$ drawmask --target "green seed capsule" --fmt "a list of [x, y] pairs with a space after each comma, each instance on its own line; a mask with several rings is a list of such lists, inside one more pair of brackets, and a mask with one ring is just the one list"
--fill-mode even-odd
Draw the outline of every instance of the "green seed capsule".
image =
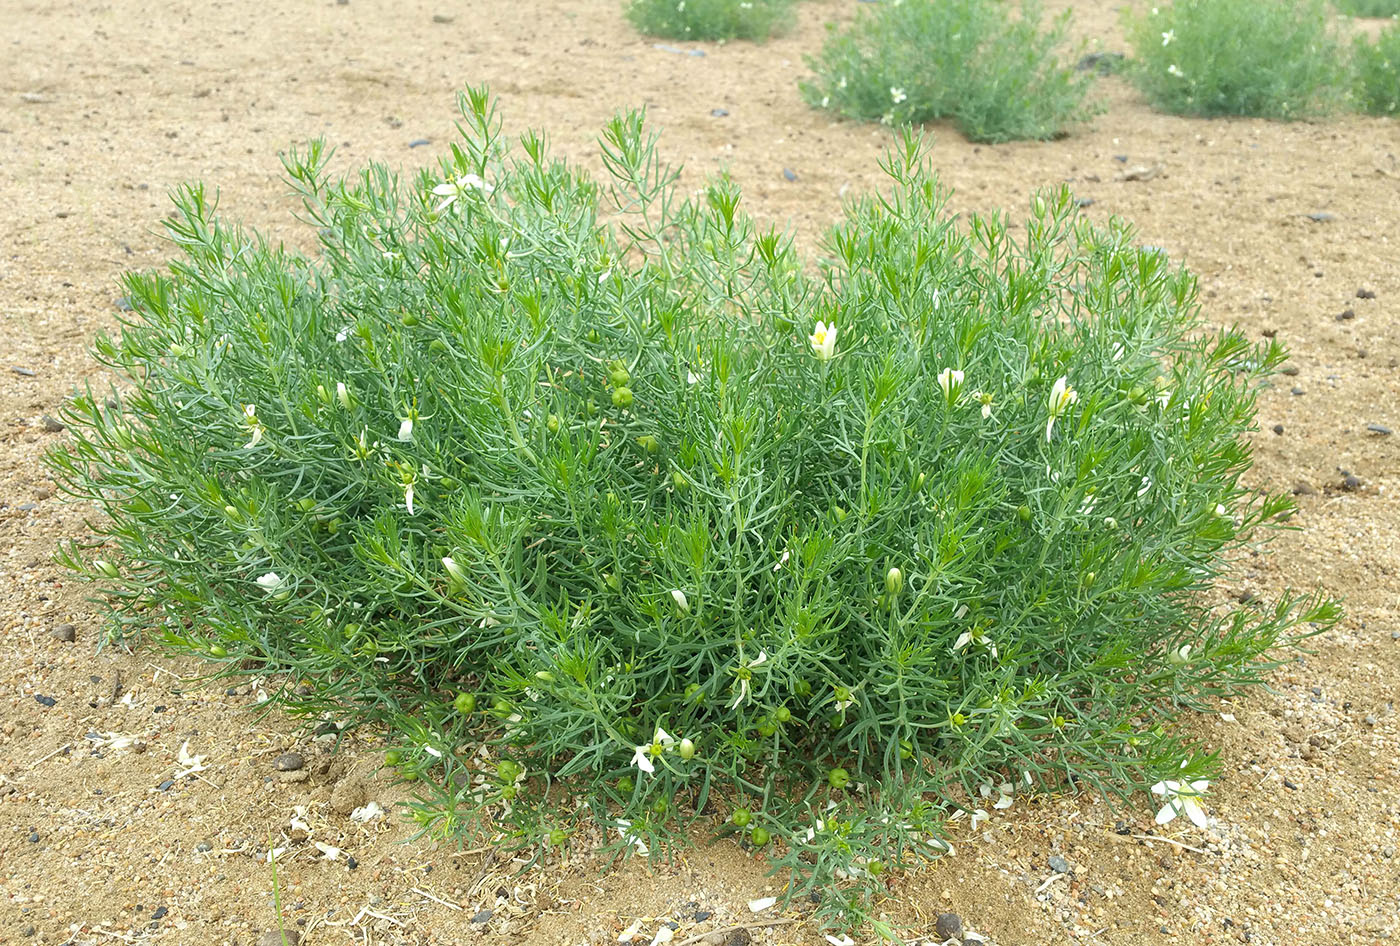
[[840, 790], [845, 788], [850, 783], [850, 774], [845, 768], [837, 767], [830, 770], [827, 777], [828, 784], [834, 789]]
[[780, 723], [786, 724], [792, 719], [792, 712], [786, 707], [779, 707], [774, 714], [775, 719]]
[[676, 492], [684, 492], [688, 490], [690, 486], [690, 482], [684, 474], [679, 471], [674, 471], [671, 478], [673, 487]]
[[620, 793], [626, 795], [632, 794], [635, 789], [635, 782], [633, 778], [629, 776], [622, 776], [617, 783], [617, 788]]
[[622, 408], [629, 408], [633, 403], [633, 393], [629, 387], [623, 386], [618, 386], [612, 393], [611, 397], [613, 405]]
[[1018, 519], [1023, 522], [1029, 522], [1032, 517], [1032, 512], [1029, 506], [1025, 505], [1021, 505], [1017, 508], [1016, 512]]
[[398, 749], [390, 749], [385, 752], [385, 763], [392, 766], [399, 766], [404, 760], [404, 754], [402, 750]]
[[429, 345], [429, 351], [433, 354], [446, 354], [449, 350], [447, 345], [442, 339], [433, 339]]
[[732, 812], [730, 817], [731, 823], [740, 828], [746, 827], [750, 823], [752, 815], [748, 808], [742, 807], [738, 807]]
[[409, 327], [417, 326], [419, 323], [419, 318], [416, 314], [409, 312], [405, 312], [401, 317], [401, 322], [404, 326]]
[[654, 455], [659, 452], [659, 443], [655, 437], [650, 435], [642, 435], [637, 438], [638, 445], [642, 447], [648, 455]]
[[561, 423], [560, 418], [555, 414], [552, 413], [548, 415], [546, 424], [548, 431], [552, 434], [556, 434], [560, 431]]
[[568, 841], [568, 834], [562, 829], [557, 828], [550, 831], [547, 837], [548, 843], [554, 846], [562, 846]]
[[463, 692], [458, 694], [454, 701], [454, 709], [459, 713], [463, 715], [469, 715], [475, 711], [477, 704], [476, 697], [472, 694]]
[[100, 573], [109, 578], [116, 579], [120, 573], [116, 565], [106, 560], [99, 559], [94, 561], [94, 566]]
[[769, 842], [771, 837], [769, 831], [761, 827], [755, 827], [750, 834], [750, 842], [756, 847], [763, 847]]

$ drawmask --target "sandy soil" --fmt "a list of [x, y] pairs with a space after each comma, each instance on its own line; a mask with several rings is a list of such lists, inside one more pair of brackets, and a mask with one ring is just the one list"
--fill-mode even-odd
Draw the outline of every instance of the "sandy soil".
[[[0, 307], [4, 349], [0, 382], [0, 943], [257, 943], [276, 926], [268, 845], [278, 845], [282, 914], [305, 943], [607, 943], [639, 916], [645, 943], [663, 920], [679, 923], [676, 941], [755, 918], [744, 904], [782, 887], [732, 844], [699, 845], [670, 866], [635, 863], [612, 872], [581, 855], [520, 877], [487, 852], [418, 843], [394, 817], [352, 822], [355, 807], [402, 797], [372, 776], [378, 755], [369, 735], [341, 747], [252, 710], [257, 688], [194, 687], [198, 667], [145, 650], [98, 649], [99, 626], [80, 589], [49, 561], [57, 539], [83, 534], [82, 512], [55, 498], [38, 456], [64, 434], [47, 423], [73, 385], [98, 376], [83, 347], [94, 332], [113, 324], [120, 271], [158, 265], [172, 253], [159, 234], [170, 187], [198, 177], [218, 187], [227, 213], [298, 242], [276, 151], [317, 134], [337, 144], [342, 170], [374, 158], [410, 169], [425, 165], [452, 135], [454, 91], [466, 82], [490, 82], [512, 127], [543, 126], [564, 155], [596, 165], [595, 132], [617, 108], [646, 105], [671, 158], [687, 163], [692, 179], [728, 165], [758, 213], [812, 237], [838, 213], [842, 193], [875, 186], [886, 130], [834, 122], [801, 104], [796, 84], [828, 21], [851, 15], [850, 0], [805, 2], [794, 34], [766, 45], [702, 45], [703, 57], [662, 50], [626, 27], [617, 0], [372, 0], [198, 4], [182, 0], [0, 0]], [[1063, 141], [976, 147], [937, 127], [933, 155], [961, 210], [1022, 207], [1033, 188], [1069, 180], [1095, 219], [1118, 213], [1199, 274], [1209, 317], [1287, 342], [1296, 371], [1262, 396], [1256, 482], [1299, 493], [1298, 525], [1218, 592], [1234, 596], [1320, 586], [1346, 600], [1348, 619], [1275, 675], [1272, 688], [1193, 724], [1224, 758], [1226, 774], [1210, 791], [1211, 827], [1155, 829], [1148, 808], [1114, 812], [1090, 798], [1042, 798], [999, 813], [941, 866], [894, 880], [880, 909], [904, 937], [933, 939], [936, 915], [950, 911], [997, 944], [1374, 943], [1391, 937], [1400, 908], [1400, 716], [1400, 570], [1397, 436], [1400, 405], [1400, 129], [1391, 121], [1345, 118], [1318, 124], [1183, 120], [1152, 113], [1119, 81], [1101, 82], [1105, 113]], [[1078, 33], [1103, 49], [1123, 49], [1114, 2], [1076, 3]], [[751, 930], [758, 941], [821, 943], [813, 927], [799, 922]], [[278, 773], [273, 760], [291, 750], [305, 756], [301, 770]], [[208, 768], [179, 778], [184, 744]], [[1126, 169], [1156, 165], [1151, 180], [1123, 180]], [[749, 932], [710, 941], [745, 946]], [[328, 861], [314, 842], [344, 849]]]

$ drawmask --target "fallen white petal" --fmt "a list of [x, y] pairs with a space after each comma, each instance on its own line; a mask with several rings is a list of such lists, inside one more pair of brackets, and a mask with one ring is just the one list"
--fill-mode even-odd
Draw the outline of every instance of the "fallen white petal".
[[757, 913], [768, 909], [775, 905], [777, 901], [777, 897], [766, 897], [748, 901], [748, 907], [751, 912]]
[[340, 849], [332, 845], [317, 841], [312, 843], [324, 856], [328, 860], [334, 860], [338, 859], [342, 852]]
[[375, 801], [371, 801], [363, 806], [355, 808], [350, 815], [350, 819], [357, 822], [366, 823], [379, 819], [385, 815], [384, 809]]
[[628, 943], [637, 935], [644, 921], [640, 918], [636, 920], [616, 937], [617, 943]]

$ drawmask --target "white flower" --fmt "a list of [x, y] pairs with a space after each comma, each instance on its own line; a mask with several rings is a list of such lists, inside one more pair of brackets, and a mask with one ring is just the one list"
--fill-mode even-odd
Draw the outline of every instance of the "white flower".
[[837, 327], [835, 323], [828, 325], [821, 321], [818, 321], [809, 339], [814, 354], [822, 361], [830, 360], [834, 355], [837, 336]]
[[1183, 72], [1177, 65], [1173, 63], [1167, 69], [1168, 74], [1178, 78], [1183, 78], [1185, 77]]
[[436, 196], [444, 198], [440, 204], [434, 209], [434, 214], [440, 214], [458, 200], [463, 199], [473, 192], [480, 192], [484, 195], [490, 195], [495, 187], [474, 173], [469, 173], [453, 181], [449, 181], [434, 187], [432, 193]]
[[1222, 504], [1218, 503], [1215, 507], [1215, 515], [1219, 517], [1223, 517], [1227, 515], [1227, 508]]
[[826, 108], [829, 106], [830, 98], [829, 96], [823, 96], [821, 103], [821, 108]]
[[402, 442], [413, 442], [413, 434], [414, 422], [412, 418], [406, 418], [401, 420], [400, 428], [398, 432], [397, 439]]
[[1186, 644], [1177, 649], [1170, 651], [1168, 655], [1169, 662], [1178, 666], [1186, 664], [1189, 661], [1192, 645]]
[[847, 86], [847, 78], [843, 75], [838, 82], [837, 88], [844, 90]]
[[990, 419], [992, 414], [992, 405], [994, 398], [992, 394], [979, 391], [973, 391], [973, 398], [981, 404], [981, 416], [985, 419]]
[[281, 588], [283, 584], [283, 579], [275, 572], [269, 572], [256, 579], [256, 583], [269, 593], [275, 592]]
[[679, 589], [671, 589], [670, 594], [678, 610], [683, 614], [689, 612], [689, 606], [687, 598], [684, 592]]
[[461, 567], [452, 557], [442, 557], [442, 563], [449, 574], [455, 581], [465, 583], [466, 579], [466, 575], [464, 571]]
[[1048, 406], [1049, 412], [1045, 433], [1047, 443], [1051, 438], [1054, 424], [1062, 415], [1069, 406], [1077, 401], [1078, 395], [1076, 391], [1067, 385], [1067, 376], [1062, 376], [1055, 381], [1050, 394]]
[[1140, 498], [1145, 495], [1151, 488], [1152, 484], [1152, 480], [1150, 476], [1144, 475], [1141, 479], [1139, 488], [1136, 495]]
[[343, 342], [347, 339], [350, 329], [348, 326], [339, 330], [335, 335], [335, 339], [337, 343]]
[[1171, 780], [1164, 780], [1151, 787], [1152, 793], [1163, 796], [1166, 802], [1156, 815], [1155, 821], [1160, 826], [1173, 820], [1178, 814], [1185, 813], [1196, 827], [1204, 828], [1207, 823], [1207, 816], [1199, 801], [1209, 786], [1209, 780], [1198, 780], [1188, 783]]
[[881, 123], [885, 125], [891, 125], [893, 122], [893, 114], [890, 112], [886, 112], [881, 118]]
[[737, 675], [739, 682], [739, 690], [735, 700], [729, 708], [734, 709], [750, 695], [750, 682], [752, 669], [767, 663], [768, 657], [765, 650], [761, 650], [757, 657], [746, 663], [741, 662], [740, 671]]
[[657, 726], [652, 741], [647, 744], [636, 746], [631, 764], [635, 765], [643, 772], [649, 774], [654, 773], [655, 769], [652, 759], [659, 757], [675, 743], [674, 738], [663, 729]]
[[649, 849], [646, 843], [631, 830], [632, 824], [629, 820], [620, 819], [615, 823], [623, 840], [631, 844], [641, 856], [647, 856], [649, 853]]
[[350, 815], [350, 819], [355, 822], [366, 823], [377, 820], [385, 815], [384, 809], [375, 801], [371, 801], [363, 806], [355, 808]]
[[243, 449], [250, 449], [256, 446], [262, 439], [264, 430], [262, 423], [256, 417], [256, 406], [251, 404], [244, 404], [243, 409], [245, 421], [251, 429], [251, 439], [243, 445]]
[[778, 561], [774, 565], [772, 569], [775, 572], [780, 571], [788, 561], [790, 557], [790, 551], [785, 550]]
[[895, 104], [899, 104], [905, 101], [907, 97], [905, 90], [901, 87], [891, 87], [890, 92], [892, 100]]
[[847, 934], [843, 934], [839, 937], [829, 934], [825, 934], [824, 939], [833, 946], [855, 946], [855, 940]]
[[937, 375], [937, 382], [942, 390], [949, 405], [956, 403], [960, 393], [964, 378], [964, 372], [960, 370], [945, 368]]
[[1174, 30], [1169, 30], [1162, 33], [1162, 46], [1164, 47], [1170, 44], [1170, 43], [1175, 37]]

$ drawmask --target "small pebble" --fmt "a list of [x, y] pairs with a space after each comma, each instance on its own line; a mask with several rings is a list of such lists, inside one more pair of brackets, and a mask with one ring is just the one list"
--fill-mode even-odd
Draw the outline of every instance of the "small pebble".
[[1357, 290], [1356, 294], [1356, 298], [1361, 299], [1368, 300], [1376, 298], [1376, 293], [1369, 289], [1362, 287]]
[[960, 916], [955, 913], [942, 913], [936, 918], [935, 931], [941, 942], [956, 937], [961, 937], [963, 926]]
[[1307, 218], [1315, 222], [1329, 222], [1337, 219], [1335, 215], [1327, 212], [1306, 213]]
[[480, 911], [473, 916], [470, 922], [474, 924], [485, 924], [493, 917], [493, 910], [488, 908]]
[[354, 856], [347, 855], [346, 862], [347, 868], [353, 871], [359, 866], [358, 861]]
[[285, 772], [297, 771], [303, 768], [304, 764], [304, 758], [300, 753], [290, 752], [277, 756], [273, 763], [274, 770]]
[[196, 846], [196, 851], [202, 853], [207, 853], [212, 851], [212, 844], [207, 841], [201, 841]]
[[1392, 432], [1391, 428], [1379, 424], [1371, 423], [1367, 425], [1367, 429], [1369, 432], [1381, 435], [1390, 435]]
[[42, 419], [42, 425], [44, 430], [48, 432], [59, 432], [66, 429], [66, 425], [61, 421], [45, 413]]
[[[1363, 719], [1366, 726], [1375, 726], [1377, 722], [1377, 718], [1373, 715], [1368, 715]], [[31, 835], [31, 840], [37, 840], [37, 835]]]
[[1281, 424], [1276, 424], [1272, 429], [1276, 435], [1282, 435], [1284, 432], [1284, 426]]
[[1128, 155], [1124, 154], [1122, 155], [1114, 155], [1113, 158], [1120, 163], [1126, 163], [1128, 159]]
[[1360, 478], [1350, 473], [1344, 474], [1343, 485], [1347, 490], [1354, 490], [1360, 488], [1362, 484]]
[[1355, 313], [1353, 309], [1347, 308], [1335, 317], [1337, 321], [1348, 321], [1355, 318]]
[[40, 836], [37, 831], [32, 831], [28, 836], [29, 842], [34, 843], [38, 843], [40, 839]]
[[35, 694], [34, 698], [37, 703], [50, 708], [56, 705], [58, 699], [42, 694]]
[[1058, 873], [1070, 873], [1070, 866], [1066, 860], [1060, 855], [1056, 854], [1051, 854], [1047, 859], [1047, 863], [1050, 869]]
[[1294, 396], [1301, 396], [1305, 394], [1305, 389], [1298, 386], [1293, 386], [1290, 393]]
[[168, 908], [162, 905], [158, 907], [152, 912], [151, 919], [154, 920], [159, 920], [165, 917], [168, 913]]
[[71, 642], [75, 641], [76, 634], [74, 625], [67, 623], [63, 623], [55, 626], [50, 633], [52, 637], [56, 640], [64, 642]]
[[713, 117], [726, 117], [730, 114], [729, 111], [723, 108], [716, 108], [711, 110], [710, 115]]
[[158, 785], [158, 790], [162, 792], [167, 792], [173, 788], [174, 784], [174, 780], [166, 780]]
[[700, 922], [707, 920], [713, 916], [713, 912], [709, 910], [699, 910], [694, 915], [695, 921]]
[[16, 374], [25, 377], [35, 377], [36, 373], [32, 370], [28, 368], [20, 366], [12, 366], [11, 371]]
[[434, 14], [431, 21], [438, 24], [449, 24], [454, 21], [455, 17], [453, 16], [441, 14]]
[[284, 935], [285, 937], [285, 946], [296, 946], [301, 937], [300, 931], [289, 928], [281, 931], [275, 929], [265, 932], [258, 941], [258, 946], [284, 946]]
[[408, 147], [412, 149], [424, 146], [431, 144], [431, 140], [427, 138], [418, 138], [420, 139], [415, 139], [409, 142]]
[[1281, 373], [1288, 376], [1297, 376], [1299, 373], [1299, 369], [1294, 365], [1286, 365], [1281, 369]]
[[1284, 777], [1283, 783], [1286, 788], [1290, 790], [1297, 790], [1298, 786], [1290, 780]]
[[791, 168], [784, 168], [782, 173], [785, 179], [790, 182], [793, 182], [797, 180], [797, 175]]
[[1293, 495], [1315, 495], [1315, 489], [1309, 484], [1300, 480], [1294, 487], [1292, 491]]
[[1091, 206], [1095, 203], [1095, 199], [1091, 198], [1078, 198], [1076, 201], [1077, 206], [1081, 208], [1086, 208]]

